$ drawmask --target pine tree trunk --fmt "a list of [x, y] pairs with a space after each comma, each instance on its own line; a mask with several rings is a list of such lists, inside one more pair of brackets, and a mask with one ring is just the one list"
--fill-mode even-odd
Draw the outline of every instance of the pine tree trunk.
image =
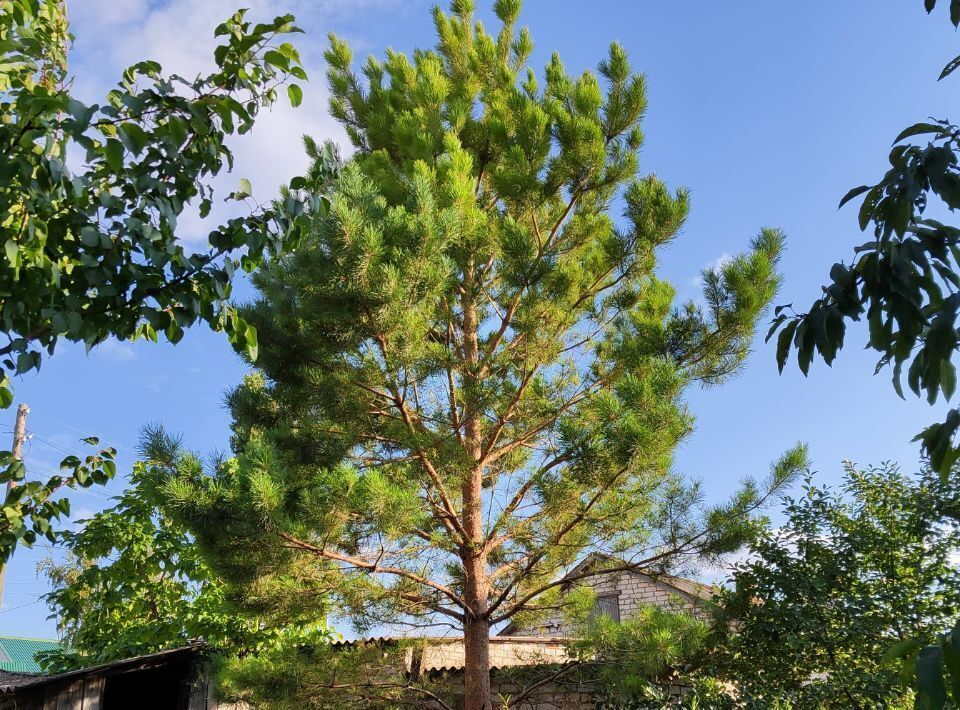
[[464, 595], [468, 610], [466, 614], [464, 629], [464, 649], [465, 655], [464, 676], [465, 710], [491, 710], [491, 698], [489, 651], [489, 637], [490, 627], [487, 615], [489, 600], [489, 584], [486, 554], [483, 550], [482, 497], [482, 472], [477, 468], [465, 479], [462, 490], [464, 502], [464, 528], [473, 544], [463, 550], [464, 582]]
[[[492, 706], [491, 697], [489, 650], [490, 643], [489, 636], [489, 621], [485, 618], [468, 618], [465, 624], [464, 634], [465, 654], [464, 677], [464, 710], [490, 710]], [[486, 597], [483, 601], [485, 607]]]
[[478, 402], [475, 400], [477, 367], [479, 355], [478, 329], [473, 268], [473, 260], [470, 258], [465, 274], [465, 287], [462, 301], [464, 354], [466, 362], [464, 397], [464, 446], [476, 465], [465, 476], [461, 487], [463, 506], [463, 527], [467, 538], [461, 552], [464, 569], [464, 596], [468, 609], [465, 615], [464, 636], [464, 710], [491, 710], [489, 647], [489, 624], [487, 613], [489, 598], [489, 584], [484, 537], [482, 487], [483, 482], [482, 449], [482, 435]]

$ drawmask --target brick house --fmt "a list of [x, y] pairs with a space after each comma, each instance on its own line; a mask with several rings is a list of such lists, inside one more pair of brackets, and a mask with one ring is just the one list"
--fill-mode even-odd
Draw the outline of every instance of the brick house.
[[[494, 708], [502, 707], [502, 698], [511, 698], [510, 706], [530, 710], [588, 710], [594, 707], [592, 688], [572, 675], [561, 675], [559, 671], [574, 662], [566, 647], [574, 632], [565, 621], [562, 611], [558, 610], [528, 626], [510, 624], [491, 640], [490, 654]], [[714, 587], [675, 576], [647, 573], [631, 568], [623, 559], [595, 553], [587, 557], [564, 576], [570, 580], [567, 590], [580, 585], [591, 587], [596, 596], [596, 613], [608, 615], [618, 621], [629, 619], [643, 607], [652, 605], [671, 610], [688, 612], [702, 618], [706, 618], [705, 603], [718, 591]], [[406, 651], [402, 663], [404, 675], [433, 680], [441, 679], [454, 694], [461, 687], [464, 658], [463, 642], [457, 638], [420, 638], [420, 645]], [[360, 644], [391, 645], [397, 640], [380, 637], [356, 641], [347, 641], [337, 644], [345, 647]], [[536, 692], [525, 692], [530, 686], [530, 675], [538, 675], [549, 682], [536, 682]], [[555, 672], [562, 680], [548, 681]], [[678, 686], [670, 689], [679, 694], [683, 690]]]
[[[244, 706], [219, 705], [210, 693], [209, 679], [204, 671], [202, 645], [194, 645], [53, 676], [32, 675], [18, 666], [0, 676], [0, 708], [158, 708], [230, 708], [237, 710]], [[491, 639], [490, 654], [494, 707], [501, 707], [503, 698], [510, 698], [510, 707], [528, 710], [586, 710], [594, 708], [593, 689], [588, 682], [578, 680], [575, 671], [567, 645], [573, 633], [558, 610], [528, 627], [511, 624]], [[568, 572], [566, 590], [582, 584], [592, 588], [596, 596], [596, 612], [622, 621], [631, 618], [640, 608], [650, 605], [704, 615], [704, 602], [716, 592], [713, 587], [673, 576], [648, 574], [631, 568], [622, 559], [593, 553]], [[395, 670], [407, 677], [441, 682], [455, 695], [462, 691], [463, 643], [459, 638], [420, 638], [415, 646], [405, 649]], [[335, 643], [340, 647], [372, 644], [387, 647], [396, 645], [398, 640], [384, 637]]]
[[[672, 610], [688, 612], [700, 618], [705, 618], [705, 603], [717, 592], [714, 587], [687, 579], [664, 574], [650, 574], [631, 568], [623, 559], [594, 552], [568, 572], [564, 579], [571, 579], [570, 586], [579, 585], [590, 587], [596, 596], [596, 612], [608, 615], [618, 621], [633, 617], [640, 608], [650, 605]], [[525, 636], [568, 637], [572, 634], [561, 610], [556, 610], [530, 627], [511, 624], [500, 633], [504, 636]], [[586, 571], [599, 573], [578, 579]]]

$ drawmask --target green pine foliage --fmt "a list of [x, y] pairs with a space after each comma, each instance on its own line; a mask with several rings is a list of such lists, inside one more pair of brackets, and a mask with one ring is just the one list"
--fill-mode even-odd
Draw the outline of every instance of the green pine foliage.
[[650, 605], [641, 608], [632, 617], [617, 621], [606, 615], [594, 613], [593, 594], [589, 593], [583, 594], [586, 603], [572, 614], [576, 620], [577, 638], [570, 646], [583, 666], [582, 673], [595, 689], [594, 693], [599, 707], [611, 710], [615, 708], [652, 708], [670, 705], [678, 699], [670, 694], [670, 685], [689, 681], [681, 674], [706, 651], [710, 628], [709, 623], [688, 613]]
[[328, 599], [361, 630], [388, 622], [445, 623], [464, 630], [467, 648], [466, 701], [469, 708], [487, 706], [486, 638], [500, 623], [550, 606], [559, 594], [558, 576], [591, 550], [620, 554], [632, 566], [661, 569], [736, 549], [751, 528], [750, 514], [805, 463], [802, 447], [775, 464], [770, 481], [748, 483], [726, 504], [705, 507], [701, 489], [673, 470], [673, 451], [693, 430], [684, 395], [691, 387], [720, 384], [738, 371], [747, 355], [756, 325], [779, 287], [778, 263], [785, 241], [779, 230], [763, 229], [744, 253], [704, 276], [704, 300], [677, 304], [675, 289], [656, 275], [657, 252], [675, 239], [689, 212], [689, 195], [639, 171], [646, 80], [632, 71], [624, 49], [615, 43], [597, 71], [571, 77], [555, 54], [540, 78], [527, 64], [533, 45], [529, 31], [517, 28], [520, 2], [499, 0], [493, 6], [501, 26], [491, 35], [473, 16], [472, 2], [456, 0], [450, 14], [435, 10], [436, 48], [367, 59], [358, 75], [347, 43], [333, 36], [327, 53], [332, 111], [348, 132], [356, 150], [329, 185], [330, 208], [312, 212], [310, 233], [296, 253], [265, 266], [253, 276], [259, 297], [239, 311], [258, 330], [259, 350], [254, 373], [229, 395], [237, 460], [212, 475], [188, 471], [167, 485], [167, 506], [187, 522], [218, 572], [256, 609], [271, 605], [294, 615]]
[[231, 655], [265, 652], [277, 645], [328, 638], [322, 614], [309, 621], [302, 618], [296, 628], [282, 629], [267, 617], [242, 614], [231, 600], [228, 587], [213, 574], [185, 527], [158, 511], [161, 490], [174, 471], [201, 470], [201, 461], [183, 448], [179, 440], [157, 427], [146, 427], [141, 442], [141, 458], [133, 467], [128, 488], [116, 499], [115, 505], [81, 521], [77, 529], [60, 532], [56, 540], [69, 553], [63, 561], [46, 560], [39, 566], [53, 588], [44, 596], [56, 619], [64, 647], [44, 653], [40, 663], [51, 673], [157, 652], [202, 639], [211, 649]]

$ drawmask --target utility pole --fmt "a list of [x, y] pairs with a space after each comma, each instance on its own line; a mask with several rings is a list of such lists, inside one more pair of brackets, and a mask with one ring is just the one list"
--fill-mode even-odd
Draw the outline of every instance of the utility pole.
[[[29, 408], [25, 403], [20, 403], [17, 410], [13, 436], [13, 442], [11, 451], [13, 460], [22, 460], [22, 456], [23, 446], [26, 440], [26, 421]], [[6, 568], [5, 564], [0, 567], [0, 604], [2, 604]], [[15, 486], [15, 481], [11, 479], [7, 484], [6, 491], [8, 495]]]

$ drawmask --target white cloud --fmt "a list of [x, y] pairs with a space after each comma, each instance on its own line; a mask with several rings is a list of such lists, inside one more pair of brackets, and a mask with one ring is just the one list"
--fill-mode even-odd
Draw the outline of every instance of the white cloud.
[[737, 566], [755, 561], [756, 557], [748, 547], [744, 547], [739, 550], [724, 556], [721, 559], [711, 563], [704, 563], [699, 570], [702, 576], [714, 584], [722, 584], [728, 581]]
[[101, 27], [114, 27], [135, 21], [149, 10], [149, 0], [84, 0], [78, 3], [70, 3], [68, 11], [71, 22], [74, 28], [88, 29], [87, 23], [95, 23]]
[[715, 272], [720, 270], [727, 264], [733, 260], [733, 256], [728, 253], [724, 253], [711, 262], [706, 267], [706, 269]]
[[[226, 218], [243, 214], [246, 207], [237, 203], [224, 204], [222, 198], [235, 189], [241, 176], [251, 180], [256, 201], [266, 203], [276, 194], [279, 186], [302, 172], [307, 165], [300, 138], [306, 134], [320, 140], [331, 139], [347, 149], [346, 134], [328, 113], [328, 99], [322, 53], [332, 21], [349, 13], [366, 13], [396, 4], [398, 0], [248, 0], [249, 18], [257, 22], [289, 11], [297, 15], [297, 23], [309, 32], [291, 37], [301, 54], [310, 80], [304, 86], [304, 102], [297, 110], [289, 106], [283, 91], [277, 105], [261, 114], [251, 134], [233, 137], [229, 143], [236, 157], [233, 174], [222, 174], [213, 182], [219, 196], [212, 214], [203, 221], [195, 211], [184, 214], [178, 227], [183, 240], [201, 246], [210, 230]], [[213, 30], [236, 10], [236, 0], [164, 0], [152, 3], [148, 0], [83, 0], [70, 5], [72, 29], [76, 37], [71, 59], [71, 73], [76, 76], [74, 87], [79, 97], [89, 102], [102, 102], [104, 94], [115, 84], [125, 66], [150, 58], [160, 62], [166, 74], [175, 73], [190, 78], [213, 67], [213, 49], [221, 42], [213, 37]]]
[[[704, 270], [708, 271], [717, 272], [721, 270], [728, 263], [733, 260], [733, 256], [731, 254], [724, 252], [718, 257], [705, 265]], [[697, 288], [702, 288], [703, 284], [703, 279], [701, 274], [698, 274], [690, 280], [690, 285]]]
[[136, 353], [134, 348], [134, 344], [128, 341], [121, 341], [114, 338], [110, 338], [98, 346], [93, 349], [92, 354], [118, 362], [128, 362], [136, 358]]

